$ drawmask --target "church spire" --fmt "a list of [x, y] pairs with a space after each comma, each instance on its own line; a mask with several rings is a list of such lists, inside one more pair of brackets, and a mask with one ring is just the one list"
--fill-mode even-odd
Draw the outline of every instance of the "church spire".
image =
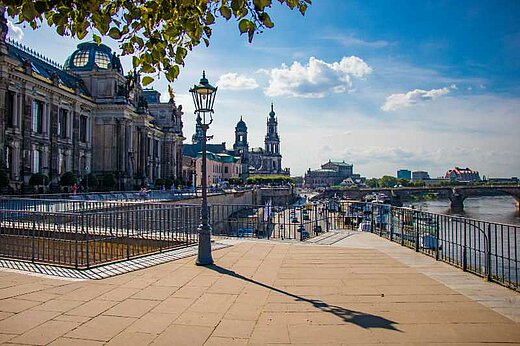
[[269, 114], [269, 115], [272, 119], [275, 115], [273, 102], [271, 102], [271, 110]]

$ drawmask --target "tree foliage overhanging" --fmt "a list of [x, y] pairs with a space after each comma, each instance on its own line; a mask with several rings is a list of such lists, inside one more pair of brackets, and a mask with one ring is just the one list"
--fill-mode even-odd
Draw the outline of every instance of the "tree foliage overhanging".
[[[132, 55], [133, 66], [143, 73], [152, 74], [164, 72], [169, 81], [176, 80], [187, 53], [202, 42], [208, 47], [210, 40], [213, 26], [219, 17], [226, 20], [235, 19], [238, 23], [238, 28], [241, 34], [247, 34], [250, 43], [255, 35], [266, 28], [272, 28], [274, 25], [267, 11], [271, 6], [274, 0], [80, 0], [2, 0], [8, 14], [20, 23], [27, 23], [35, 30], [44, 22], [55, 28], [60, 36], [71, 36], [82, 40], [90, 33], [99, 45], [102, 35], [118, 40], [123, 55]], [[303, 16], [312, 0], [275, 0], [292, 10], [297, 9]], [[155, 78], [146, 75], [143, 79], [143, 86], [151, 83]]]

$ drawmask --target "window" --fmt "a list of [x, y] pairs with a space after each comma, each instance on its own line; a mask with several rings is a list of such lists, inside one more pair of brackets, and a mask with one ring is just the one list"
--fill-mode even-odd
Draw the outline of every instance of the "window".
[[6, 149], [6, 157], [5, 164], [6, 162], [6, 167], [8, 170], [12, 168], [12, 151], [11, 147], [7, 146]]
[[89, 51], [81, 51], [76, 54], [73, 60], [73, 62], [74, 66], [79, 67], [83, 67], [87, 65], [88, 64], [89, 56]]
[[156, 140], [154, 142], [154, 155], [155, 157], [159, 157], [159, 142], [160, 141]]
[[42, 133], [43, 131], [43, 111], [44, 105], [42, 101], [35, 100], [34, 102], [33, 100], [32, 117], [32, 128], [34, 132], [38, 133]]
[[110, 56], [109, 56], [105, 53], [100, 51], [96, 51], [95, 54], [95, 64], [99, 67], [105, 69], [107, 69], [110, 62]]
[[65, 164], [65, 159], [64, 154], [60, 152], [58, 155], [58, 174], [60, 174], [60, 175], [65, 172], [66, 169]]
[[82, 115], [80, 118], [80, 141], [83, 142], [87, 142], [87, 133], [88, 117]]
[[16, 98], [16, 94], [14, 92], [8, 91], [6, 95], [6, 123], [7, 127], [14, 127], [15, 107]]
[[35, 173], [41, 172], [40, 171], [41, 155], [39, 150], [34, 150], [33, 153], [33, 168], [32, 172]]
[[228, 173], [228, 168], [226, 165], [224, 168], [224, 173], [228, 174], [226, 173]]
[[68, 111], [65, 109], [60, 109], [59, 112], [58, 132], [58, 137], [64, 139], [68, 137], [67, 135]]

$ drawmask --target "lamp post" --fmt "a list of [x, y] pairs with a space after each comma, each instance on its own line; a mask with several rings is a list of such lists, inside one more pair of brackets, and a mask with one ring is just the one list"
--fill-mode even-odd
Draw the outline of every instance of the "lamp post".
[[197, 265], [211, 265], [213, 262], [211, 251], [211, 228], [209, 224], [209, 213], [207, 199], [207, 182], [206, 159], [207, 149], [206, 151], [207, 131], [213, 120], [212, 115], [214, 111], [213, 106], [216, 94], [217, 88], [210, 85], [203, 70], [203, 75], [198, 85], [194, 85], [189, 91], [192, 95], [195, 107], [195, 114], [201, 117], [202, 141], [202, 170], [201, 183], [202, 193], [201, 216], [201, 223], [198, 229], [198, 254], [196, 262]]

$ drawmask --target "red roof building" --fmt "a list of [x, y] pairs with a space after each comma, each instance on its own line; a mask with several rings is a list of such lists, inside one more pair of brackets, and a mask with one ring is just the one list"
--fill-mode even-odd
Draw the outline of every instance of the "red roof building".
[[451, 169], [446, 172], [445, 177], [446, 178], [451, 180], [449, 181], [457, 181], [466, 182], [479, 181], [481, 180], [478, 171], [471, 170], [470, 168], [464, 168], [456, 167], [453, 169]]

